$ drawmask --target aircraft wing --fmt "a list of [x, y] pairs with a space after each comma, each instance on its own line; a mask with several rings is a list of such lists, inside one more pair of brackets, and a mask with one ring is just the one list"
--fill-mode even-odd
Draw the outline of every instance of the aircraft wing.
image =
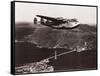
[[63, 20], [59, 20], [56, 18], [45, 16], [39, 15], [35, 15], [38, 17], [43, 18], [49, 20], [56, 22], [63, 23]]

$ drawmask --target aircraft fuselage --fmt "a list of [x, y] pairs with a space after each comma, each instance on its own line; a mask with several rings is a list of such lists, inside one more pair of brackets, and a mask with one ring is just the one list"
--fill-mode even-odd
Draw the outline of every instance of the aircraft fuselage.
[[[42, 21], [41, 20], [42, 23], [40, 24], [42, 24], [49, 27], [57, 29], [70, 29], [75, 28], [79, 26], [79, 21], [78, 23], [77, 19], [73, 18], [74, 19], [65, 19], [61, 17], [57, 18], [49, 17], [40, 15], [36, 15], [36, 16], [41, 18]], [[42, 22], [45, 20], [42, 19], [46, 19], [46, 22]]]

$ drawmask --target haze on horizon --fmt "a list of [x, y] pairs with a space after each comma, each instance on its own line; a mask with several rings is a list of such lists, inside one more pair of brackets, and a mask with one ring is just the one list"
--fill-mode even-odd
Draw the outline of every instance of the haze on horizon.
[[91, 7], [77, 6], [62, 5], [45, 4], [30, 3], [24, 3], [16, 2], [15, 5], [15, 22], [33, 22], [33, 18], [37, 16], [35, 15], [42, 15], [52, 17], [56, 17], [54, 18], [61, 17], [69, 19], [76, 18], [77, 18], [80, 23], [87, 24], [96, 24], [96, 7]]

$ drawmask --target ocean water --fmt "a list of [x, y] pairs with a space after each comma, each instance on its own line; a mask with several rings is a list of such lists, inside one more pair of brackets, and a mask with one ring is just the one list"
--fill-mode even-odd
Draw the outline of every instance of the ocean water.
[[96, 46], [97, 48], [96, 28], [94, 27], [88, 26], [88, 28], [87, 29], [87, 25], [83, 27], [79, 27], [78, 29], [72, 30], [56, 30], [46, 27], [41, 28], [31, 27], [16, 27], [15, 34], [16, 32], [15, 41], [15, 61], [16, 67], [19, 67], [25, 64], [31, 63], [38, 62], [47, 58], [55, 55], [55, 50], [57, 51], [57, 55], [58, 54], [65, 52], [70, 51], [74, 49], [77, 49], [77, 47], [82, 48], [87, 48], [84, 51], [80, 52], [74, 51], [70, 53], [57, 57], [57, 59], [53, 58], [48, 61], [51, 61], [47, 64], [53, 66], [55, 72], [56, 71], [61, 71], [73, 69], [81, 69], [96, 68], [97, 66], [97, 51]]

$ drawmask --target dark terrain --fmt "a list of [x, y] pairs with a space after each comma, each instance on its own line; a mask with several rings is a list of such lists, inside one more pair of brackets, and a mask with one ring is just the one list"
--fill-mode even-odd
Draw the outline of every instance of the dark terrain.
[[72, 29], [66, 30], [68, 29], [63, 30], [59, 30], [53, 29], [49, 27], [42, 27], [42, 25], [33, 25], [29, 23], [18, 23], [20, 24], [16, 24], [15, 33], [16, 34], [15, 38], [17, 41], [15, 45], [15, 60], [16, 66], [19, 66], [28, 63], [36, 62], [42, 60], [46, 58], [54, 55], [54, 51], [56, 50], [52, 48], [57, 47], [57, 53], [61, 53], [63, 52], [70, 51], [70, 49], [73, 49], [77, 47], [77, 46], [84, 47], [85, 42], [87, 45], [87, 49], [85, 51], [81, 52], [74, 52], [58, 57], [57, 60], [53, 59], [50, 59], [50, 65], [54, 66], [55, 71], [74, 69], [82, 69], [95, 68], [96, 70], [97, 64], [97, 30], [96, 26], [93, 26], [85, 24], [80, 24], [80, 26], [76, 28], [71, 30]]

